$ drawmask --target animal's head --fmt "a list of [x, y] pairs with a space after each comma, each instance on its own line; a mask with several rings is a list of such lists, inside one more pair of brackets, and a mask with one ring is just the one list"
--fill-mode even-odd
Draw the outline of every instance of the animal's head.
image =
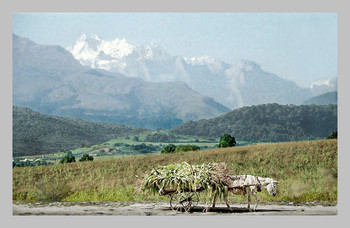
[[276, 196], [276, 184], [279, 183], [275, 180], [271, 178], [264, 178], [261, 182], [262, 186], [266, 188], [269, 194], [274, 197]]

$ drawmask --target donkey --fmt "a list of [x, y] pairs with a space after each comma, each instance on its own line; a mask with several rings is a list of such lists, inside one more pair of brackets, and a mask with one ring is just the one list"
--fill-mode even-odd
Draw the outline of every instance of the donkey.
[[[260, 200], [256, 192], [261, 192], [261, 188], [266, 188], [269, 194], [274, 197], [276, 196], [276, 187], [277, 181], [271, 178], [266, 178], [249, 175], [238, 175], [236, 176], [228, 176], [229, 182], [229, 191], [235, 195], [243, 195], [248, 194], [248, 210], [251, 211], [250, 205], [251, 201], [251, 195], [255, 196], [256, 201], [256, 205], [253, 209], [254, 212], [257, 207]], [[229, 204], [227, 199], [228, 195], [228, 191], [224, 196], [224, 200], [229, 210], [232, 210]], [[218, 195], [219, 194], [215, 194], [213, 201], [212, 209], [215, 210], [215, 205]]]

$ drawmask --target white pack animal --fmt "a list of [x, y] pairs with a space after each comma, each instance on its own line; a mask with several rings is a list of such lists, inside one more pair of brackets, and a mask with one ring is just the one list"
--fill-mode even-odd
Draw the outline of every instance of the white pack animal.
[[[277, 181], [271, 178], [267, 178], [259, 177], [251, 175], [238, 175], [236, 176], [229, 176], [230, 181], [229, 182], [229, 192], [230, 192], [236, 195], [243, 195], [248, 194], [248, 208], [250, 212], [251, 210], [250, 206], [251, 200], [251, 195], [253, 195], [254, 196], [256, 200], [256, 204], [253, 210], [255, 211], [257, 207], [260, 200], [256, 192], [260, 192], [262, 188], [266, 188], [269, 194], [274, 197], [276, 196], [276, 187]], [[231, 210], [231, 208], [227, 201], [228, 193], [224, 195], [224, 200], [228, 208]], [[215, 205], [218, 195], [216, 194], [213, 201], [212, 209], [215, 210]], [[235, 188], [238, 186], [243, 186], [239, 188]]]

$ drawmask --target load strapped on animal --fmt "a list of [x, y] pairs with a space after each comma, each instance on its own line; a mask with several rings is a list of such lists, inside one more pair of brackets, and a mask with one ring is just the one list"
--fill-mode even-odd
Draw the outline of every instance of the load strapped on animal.
[[195, 206], [199, 199], [197, 192], [205, 191], [207, 193], [211, 196], [217, 196], [222, 197], [228, 193], [228, 190], [230, 178], [230, 174], [225, 163], [212, 163], [197, 165], [191, 165], [185, 162], [181, 163], [176, 163], [166, 166], [160, 166], [153, 169], [150, 173], [145, 175], [141, 187], [141, 191], [156, 194], [164, 195], [171, 194], [170, 204], [173, 210], [178, 211], [184, 209], [186, 212], [190, 210], [191, 206]]
[[197, 165], [191, 165], [185, 162], [181, 163], [176, 163], [166, 166], [160, 166], [154, 169], [148, 174], [146, 174], [141, 187], [144, 192], [149, 191], [149, 192], [158, 193], [161, 195], [165, 195], [170, 193], [177, 192], [207, 191], [220, 193], [221, 192], [227, 191], [226, 177], [229, 173], [225, 163], [213, 163]]

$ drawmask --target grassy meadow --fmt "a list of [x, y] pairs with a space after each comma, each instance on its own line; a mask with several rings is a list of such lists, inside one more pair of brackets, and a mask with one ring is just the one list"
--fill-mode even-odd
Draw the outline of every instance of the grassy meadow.
[[[276, 197], [272, 197], [264, 190], [259, 194], [261, 201], [326, 201], [337, 202], [337, 140], [316, 140], [309, 141], [261, 144], [218, 149], [210, 149], [191, 152], [180, 152], [172, 154], [149, 154], [123, 157], [114, 159], [72, 163], [33, 167], [14, 167], [13, 172], [13, 201], [37, 201], [38, 186], [41, 181], [54, 190], [58, 186], [63, 185], [70, 192], [62, 201], [169, 201], [169, 196], [158, 196], [142, 194], [137, 191], [138, 185], [142, 179], [143, 174], [150, 171], [153, 167], [186, 161], [190, 164], [197, 164], [213, 162], [226, 162], [232, 174], [250, 174], [265, 177], [271, 177], [279, 181]], [[235, 196], [231, 201], [244, 201], [247, 197]]]
[[[101, 160], [109, 160], [129, 156], [140, 155], [148, 153], [156, 154], [161, 152], [164, 147], [170, 144], [179, 145], [196, 145], [203, 149], [216, 148], [218, 144], [218, 140], [209, 139], [198, 137], [194, 137], [174, 134], [170, 134], [168, 131], [158, 130], [155, 132], [147, 132], [138, 134], [131, 137], [121, 137], [101, 143], [92, 145], [83, 145], [79, 148], [72, 150], [70, 150], [78, 161], [84, 154], [88, 154], [94, 157], [94, 161]], [[51, 154], [24, 156], [14, 157], [17, 163], [21, 160], [28, 159], [34, 160], [39, 159], [45, 159], [45, 161], [55, 164], [58, 164], [62, 158], [66, 155], [69, 150]], [[153, 135], [156, 134], [169, 136], [170, 135], [176, 138], [168, 142], [161, 142], [147, 141], [147, 136]], [[241, 145], [254, 143], [255, 142], [241, 141], [237, 141], [237, 144]], [[134, 148], [141, 145], [145, 145], [145, 150]]]

